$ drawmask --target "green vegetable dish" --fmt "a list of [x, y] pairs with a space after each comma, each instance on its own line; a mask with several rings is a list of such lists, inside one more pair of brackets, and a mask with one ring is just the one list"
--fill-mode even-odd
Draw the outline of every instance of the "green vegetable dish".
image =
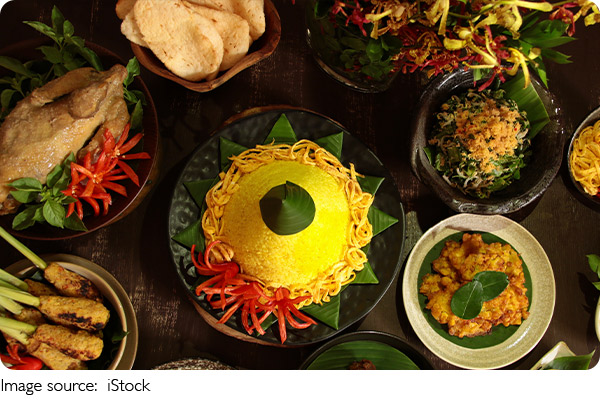
[[505, 188], [515, 180], [520, 178], [520, 171], [526, 164], [531, 153], [530, 148], [531, 141], [530, 124], [525, 111], [521, 110], [515, 101], [507, 97], [503, 89], [478, 91], [470, 88], [467, 92], [453, 96], [441, 106], [440, 110], [435, 116], [433, 134], [425, 149], [430, 161], [435, 168], [450, 185], [471, 196], [479, 198], [488, 198], [492, 193]]

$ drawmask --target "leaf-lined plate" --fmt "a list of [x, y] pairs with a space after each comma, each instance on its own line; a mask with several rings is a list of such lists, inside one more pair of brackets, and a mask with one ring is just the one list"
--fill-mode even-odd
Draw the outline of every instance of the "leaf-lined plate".
[[[361, 276], [365, 281], [379, 284], [349, 284], [339, 295], [332, 298], [332, 305], [340, 304], [338, 317], [332, 319], [331, 310], [320, 310], [312, 306], [302, 310], [319, 319], [334, 321], [330, 325], [323, 323], [301, 330], [288, 328], [286, 346], [306, 345], [329, 338], [365, 316], [376, 305], [399, 273], [405, 228], [404, 211], [397, 190], [393, 184], [393, 179], [374, 154], [336, 122], [310, 111], [299, 109], [275, 107], [267, 110], [257, 109], [247, 111], [217, 132], [193, 153], [178, 180], [169, 211], [169, 237], [181, 238], [182, 231], [194, 236], [196, 230], [188, 228], [199, 220], [202, 205], [193, 200], [194, 193], [201, 193], [205, 186], [213, 186], [207, 181], [216, 177], [222, 166], [220, 154], [224, 148], [234, 152], [263, 143], [282, 114], [286, 116], [298, 139], [310, 139], [330, 149], [341, 149], [341, 161], [345, 166], [352, 162], [359, 173], [372, 177], [381, 177], [385, 179], [367, 179], [370, 191], [377, 189], [374, 206], [385, 215], [375, 214], [375, 218], [381, 219], [377, 224], [385, 227], [386, 217], [390, 215], [398, 219], [396, 223], [375, 237], [370, 243], [369, 263], [374, 276]], [[189, 249], [174, 240], [170, 240], [170, 247], [177, 274], [200, 314], [215, 328], [243, 340], [279, 346], [279, 337], [274, 329], [269, 329], [265, 335], [259, 337], [247, 335], [236, 313], [226, 324], [217, 324], [220, 310], [214, 310], [205, 302], [195, 296], [194, 291], [197, 281], [191, 262]], [[189, 182], [199, 182], [190, 186]]]
[[[468, 214], [459, 214], [442, 221], [427, 231], [419, 240], [411, 252], [406, 264], [403, 281], [403, 299], [408, 318], [418, 337], [436, 355], [449, 363], [463, 368], [478, 369], [487, 369], [498, 368], [511, 364], [527, 354], [537, 344], [544, 334], [552, 318], [555, 301], [555, 283], [551, 265], [542, 247], [532, 235], [520, 225], [506, 217]], [[519, 254], [523, 260], [527, 291], [530, 302], [530, 315], [521, 325], [508, 327], [500, 326], [494, 328], [490, 334], [478, 337], [461, 339], [448, 334], [446, 325], [439, 324], [425, 307], [426, 298], [418, 292], [423, 275], [431, 271], [431, 262], [439, 256], [446, 240], [460, 240], [463, 232], [479, 232], [486, 243], [497, 241], [510, 244]]]
[[316, 370], [340, 370], [349, 369], [350, 364], [367, 360], [373, 363], [377, 370], [407, 370], [432, 369], [431, 365], [424, 356], [419, 353], [411, 346], [400, 338], [390, 334], [373, 331], [358, 331], [340, 336], [323, 345], [308, 357], [299, 369]]

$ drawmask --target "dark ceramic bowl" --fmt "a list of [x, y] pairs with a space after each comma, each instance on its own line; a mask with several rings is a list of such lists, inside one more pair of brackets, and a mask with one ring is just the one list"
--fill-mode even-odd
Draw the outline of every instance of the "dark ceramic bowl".
[[402, 352], [421, 369], [428, 370], [434, 369], [428, 360], [412, 346], [402, 339], [396, 336], [386, 333], [374, 331], [358, 331], [339, 336], [323, 345], [310, 355], [302, 364], [299, 369], [303, 370], [308, 369], [315, 360], [321, 355], [339, 344], [344, 343], [358, 341], [369, 341], [382, 343]]
[[576, 197], [585, 204], [597, 210], [600, 210], [600, 197], [592, 196], [585, 192], [580, 183], [575, 180], [571, 167], [570, 160], [571, 155], [575, 139], [578, 137], [583, 129], [594, 124], [596, 121], [600, 120], [600, 107], [591, 112], [577, 128], [570, 140], [567, 155], [567, 162], [570, 178], [576, 190], [577, 190]]
[[534, 138], [531, 145], [532, 155], [527, 166], [521, 170], [521, 178], [502, 190], [494, 193], [487, 199], [480, 199], [466, 195], [448, 184], [429, 162], [424, 150], [431, 135], [435, 121], [435, 116], [443, 103], [453, 95], [466, 91], [473, 86], [473, 75], [471, 70], [465, 71], [459, 70], [441, 76], [432, 81], [421, 96], [415, 117], [412, 122], [411, 130], [410, 161], [413, 172], [421, 182], [428, 186], [445, 204], [455, 211], [482, 214], [508, 214], [519, 210], [540, 197], [555, 178], [561, 165], [565, 136], [564, 122], [560, 120], [560, 112], [557, 102], [549, 91], [545, 89], [538, 80], [531, 81], [544, 104], [551, 121]]
[[[150, 155], [151, 159], [140, 161], [132, 165], [139, 178], [139, 187], [129, 180], [122, 182], [126, 189], [128, 196], [126, 197], [116, 194], [112, 196], [113, 202], [106, 215], [95, 216], [86, 214], [83, 221], [87, 227], [88, 231], [78, 231], [57, 228], [46, 224], [36, 224], [24, 230], [13, 230], [11, 225], [15, 214], [0, 216], [0, 225], [14, 235], [22, 238], [38, 240], [61, 240], [81, 236], [111, 224], [128, 215], [137, 207], [153, 187], [153, 182], [157, 176], [160, 156], [160, 141], [157, 115], [151, 95], [143, 81], [139, 76], [134, 79], [131, 88], [142, 91], [147, 103], [144, 108], [143, 123], [144, 137], [134, 152], [145, 151]], [[0, 55], [13, 57], [23, 61], [41, 59], [44, 55], [37, 49], [42, 45], [47, 45], [51, 43], [47, 37], [20, 42], [0, 50]], [[86, 42], [86, 46], [95, 52], [100, 58], [106, 69], [117, 63], [127, 65], [123, 59], [111, 51], [107, 49], [90, 42]], [[6, 75], [6, 70], [0, 70], [0, 76]]]

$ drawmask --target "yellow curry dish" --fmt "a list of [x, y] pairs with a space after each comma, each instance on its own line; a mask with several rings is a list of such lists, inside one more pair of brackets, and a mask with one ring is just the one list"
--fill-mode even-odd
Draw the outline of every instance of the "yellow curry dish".
[[[427, 297], [426, 307], [440, 324], [447, 324], [449, 334], [460, 338], [480, 336], [490, 333], [494, 326], [520, 325], [529, 315], [529, 300], [526, 294], [525, 279], [522, 261], [519, 255], [510, 245], [497, 242], [488, 244], [484, 242], [480, 234], [464, 233], [461, 242], [447, 240], [440, 255], [432, 264], [433, 273], [426, 274], [423, 278], [419, 291]], [[463, 319], [454, 314], [451, 307], [452, 298], [458, 289], [472, 281], [476, 275], [483, 271], [497, 271], [505, 273], [508, 279], [508, 284], [501, 294], [488, 301], [484, 301], [479, 314], [473, 319]]]

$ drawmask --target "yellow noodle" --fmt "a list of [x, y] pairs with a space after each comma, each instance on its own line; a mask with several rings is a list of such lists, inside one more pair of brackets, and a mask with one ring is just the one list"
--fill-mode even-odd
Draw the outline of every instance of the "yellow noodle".
[[580, 134], [574, 141], [569, 161], [574, 179], [581, 184], [585, 192], [593, 196], [597, 194], [600, 186], [600, 120], [593, 124], [583, 129]]
[[[232, 163], [228, 171], [220, 175], [221, 181], [211, 188], [206, 197], [207, 209], [202, 219], [202, 223], [207, 243], [219, 240], [223, 242], [214, 246], [215, 252], [210, 255], [218, 261], [228, 261], [234, 258], [233, 250], [223, 235], [223, 213], [224, 207], [239, 187], [237, 183], [240, 177], [275, 161], [295, 161], [302, 164], [316, 166], [326, 172], [340, 182], [340, 188], [344, 190], [347, 198], [351, 217], [348, 228], [348, 241], [343, 258], [307, 284], [289, 286], [290, 297], [310, 296], [310, 298], [301, 303], [299, 307], [315, 303], [329, 302], [330, 297], [338, 294], [342, 286], [351, 282], [355, 277], [355, 271], [362, 270], [367, 259], [366, 254], [360, 249], [369, 243], [372, 237], [372, 228], [367, 218], [368, 211], [373, 201], [373, 196], [362, 191], [356, 179], [358, 175], [351, 163], [350, 168], [345, 168], [337, 158], [313, 142], [306, 140], [301, 140], [292, 145], [282, 144], [259, 145], [236, 156], [229, 157]], [[272, 295], [283, 284], [276, 282], [263, 282], [259, 277], [255, 277], [264, 287], [265, 293]]]

